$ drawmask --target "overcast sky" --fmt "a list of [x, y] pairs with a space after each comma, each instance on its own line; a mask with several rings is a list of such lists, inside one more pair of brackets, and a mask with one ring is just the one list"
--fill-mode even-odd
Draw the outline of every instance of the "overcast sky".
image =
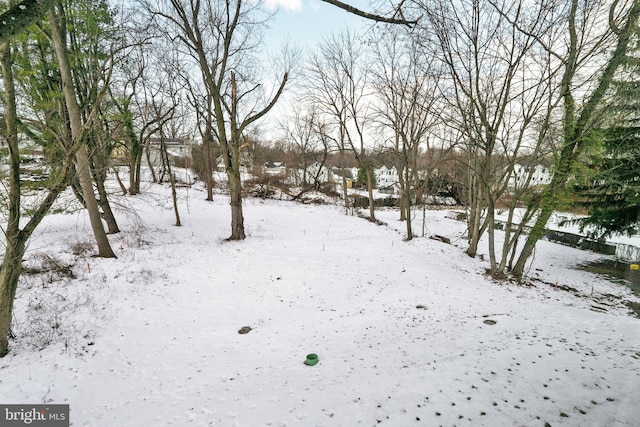
[[[270, 28], [265, 36], [267, 56], [278, 55], [282, 46], [288, 43], [293, 47], [299, 48], [308, 53], [316, 48], [322, 39], [333, 32], [337, 32], [347, 27], [354, 31], [371, 25], [372, 21], [365, 19], [318, 0], [265, 0], [266, 7], [276, 12], [273, 20], [269, 22]], [[261, 129], [265, 138], [276, 140], [279, 133], [277, 130], [278, 124], [291, 110], [302, 89], [296, 84], [300, 81], [294, 82], [290, 81], [284, 94], [274, 108], [261, 123]], [[369, 0], [347, 0], [348, 4], [366, 10], [371, 10], [369, 6]], [[271, 80], [267, 85], [276, 83]]]
[[[317, 0], [265, 0], [265, 4], [269, 9], [277, 11], [274, 19], [271, 23], [270, 33], [268, 39], [269, 49], [274, 49], [288, 41], [304, 49], [311, 49], [327, 34], [345, 27], [362, 27], [372, 22], [354, 15], [336, 7]], [[368, 10], [368, 0], [347, 0], [350, 5]]]

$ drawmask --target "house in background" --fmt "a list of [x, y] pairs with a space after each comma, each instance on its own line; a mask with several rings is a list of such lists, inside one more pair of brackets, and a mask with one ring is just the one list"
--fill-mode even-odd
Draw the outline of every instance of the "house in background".
[[[191, 148], [191, 142], [183, 138], [165, 138], [164, 141], [169, 159], [172, 163], [172, 165], [175, 165], [175, 159], [180, 158], [186, 158], [191, 159], [192, 155]], [[162, 165], [161, 149], [162, 145], [161, 138], [153, 137], [149, 141], [149, 163], [155, 167], [158, 167]]]
[[[318, 174], [318, 169], [322, 166], [317, 162], [313, 162], [306, 167], [307, 178], [308, 184], [317, 175], [319, 184], [329, 184], [332, 190], [338, 192], [343, 184], [343, 177], [346, 182], [347, 189], [355, 189], [359, 170], [357, 167], [349, 168], [342, 168], [335, 166], [329, 168], [325, 166]], [[377, 187], [380, 191], [389, 194], [395, 194], [398, 182], [398, 172], [394, 165], [391, 167], [383, 166], [374, 170]], [[295, 172], [298, 182], [302, 182], [304, 170], [300, 170]]]
[[358, 170], [357, 168], [340, 168], [335, 166], [330, 169], [330, 173], [328, 175], [328, 183], [332, 185], [332, 190], [337, 192], [343, 184], [343, 177], [346, 182], [347, 189], [351, 189], [354, 188], [356, 182]]
[[262, 170], [265, 174], [273, 176], [285, 176], [287, 169], [285, 163], [280, 161], [265, 161], [262, 167]]
[[301, 186], [313, 185], [319, 188], [321, 186], [329, 182], [331, 172], [327, 165], [316, 161], [312, 161], [303, 168], [293, 169], [289, 171], [289, 178], [292, 185]]
[[[542, 163], [530, 164], [526, 164], [516, 163], [514, 166], [514, 172], [509, 181], [509, 188], [522, 188], [526, 185], [527, 187], [532, 188], [547, 185], [551, 182], [553, 175], [552, 168], [548, 165]], [[530, 180], [527, 184], [527, 182], [530, 176]]]
[[390, 168], [385, 165], [375, 169], [374, 172], [376, 179], [377, 188], [382, 192], [390, 194], [394, 194], [395, 192], [396, 186], [399, 182], [398, 177], [398, 172], [395, 166], [393, 166]]

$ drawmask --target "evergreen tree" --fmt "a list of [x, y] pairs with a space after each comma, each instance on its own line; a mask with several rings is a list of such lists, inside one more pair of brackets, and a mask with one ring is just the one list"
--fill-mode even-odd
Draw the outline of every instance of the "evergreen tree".
[[[360, 166], [358, 170], [356, 181], [357, 186], [366, 186], [367, 184], [367, 171], [365, 167], [366, 166]], [[375, 174], [372, 174], [372, 185], [374, 188], [377, 187], [377, 182]]]
[[[594, 144], [582, 178], [578, 179], [574, 187], [580, 200], [580, 204], [587, 209], [589, 217], [580, 222], [583, 227], [594, 226], [596, 231], [592, 233], [601, 236], [608, 236], [614, 233], [636, 234], [640, 228], [640, 57], [628, 56], [616, 79], [612, 85], [610, 101], [601, 113], [607, 115], [607, 125], [594, 136]], [[640, 44], [635, 40], [634, 54], [640, 53]]]
[[596, 228], [595, 234], [602, 236], [607, 236], [617, 232], [632, 234], [637, 233], [640, 222], [640, 127], [634, 125], [633, 120], [624, 125], [616, 126], [604, 130], [601, 143], [592, 155], [587, 170], [586, 176], [577, 182], [574, 188], [580, 200], [579, 204], [587, 209], [589, 216], [580, 222], [583, 228], [590, 225]]

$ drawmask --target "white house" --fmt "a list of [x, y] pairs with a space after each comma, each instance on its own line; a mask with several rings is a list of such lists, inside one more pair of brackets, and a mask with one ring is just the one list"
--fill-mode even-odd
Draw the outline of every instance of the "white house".
[[286, 174], [286, 166], [284, 162], [276, 161], [268, 161], [263, 164], [263, 172], [269, 175], [275, 176], [284, 175]]
[[[296, 169], [291, 171], [290, 175], [292, 182], [296, 185], [317, 184], [321, 185], [330, 182], [330, 171], [328, 167], [317, 161], [314, 161], [306, 165], [304, 169]], [[317, 183], [316, 181], [317, 176]]]
[[[547, 185], [551, 182], [553, 175], [551, 168], [542, 164], [530, 165], [524, 165], [517, 163], [514, 167], [514, 172], [509, 181], [509, 187], [514, 188], [523, 188], [523, 186], [533, 187]], [[530, 180], [527, 186], [527, 181], [530, 176]]]
[[380, 189], [393, 188], [398, 182], [398, 172], [395, 166], [389, 168], [384, 165], [379, 168], [376, 168], [374, 172], [376, 179], [377, 187]]
[[[190, 141], [180, 138], [165, 138], [164, 142], [169, 159], [182, 158], [186, 157], [191, 159], [191, 146]], [[150, 163], [154, 166], [158, 166], [162, 165], [161, 148], [161, 138], [154, 137], [149, 139], [149, 157]]]
[[341, 168], [333, 166], [328, 176], [328, 180], [334, 187], [335, 191], [338, 191], [338, 187], [343, 185], [343, 177], [346, 182], [347, 189], [350, 189], [354, 187], [357, 177], [358, 172], [358, 168]]

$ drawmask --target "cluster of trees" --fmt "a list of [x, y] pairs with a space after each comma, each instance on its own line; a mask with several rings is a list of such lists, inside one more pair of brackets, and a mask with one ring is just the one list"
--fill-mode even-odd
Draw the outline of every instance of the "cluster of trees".
[[[635, 141], [633, 89], [636, 85], [632, 68], [638, 64], [631, 54], [637, 50], [639, 2], [634, 0], [597, 2], [571, 1], [420, 0], [405, 4], [405, 10], [422, 17], [413, 27], [376, 27], [363, 36], [348, 31], [327, 37], [313, 53], [305, 74], [305, 93], [298, 103], [306, 106], [302, 114], [297, 111], [288, 119], [287, 137], [297, 145], [301, 153], [310, 152], [309, 147], [353, 152], [370, 185], [375, 156], [386, 151], [395, 154], [402, 196], [401, 220], [408, 218], [420, 189], [430, 185], [418, 176], [419, 152], [445, 152], [459, 160], [464, 173], [449, 172], [465, 181], [455, 183], [464, 190], [468, 211], [468, 254], [475, 257], [481, 237], [488, 236], [490, 275], [521, 277], [552, 212], [568, 200], [567, 191], [584, 188], [582, 198], [591, 206], [594, 223], [609, 217], [609, 230], [634, 229], [639, 217], [635, 197], [636, 179], [628, 166], [637, 160], [629, 148]], [[535, 168], [530, 166], [528, 175], [518, 174], [517, 164], [526, 158], [530, 165], [553, 162], [553, 180], [541, 191], [531, 192]], [[497, 202], [509, 202], [504, 244], [496, 245], [494, 214]], [[585, 163], [589, 170], [606, 171], [606, 175], [583, 174]], [[515, 220], [516, 208], [526, 206], [524, 217]], [[375, 221], [374, 202], [370, 201], [370, 219]], [[534, 220], [533, 230], [527, 235], [524, 226]], [[407, 239], [412, 237], [411, 222], [407, 220]], [[435, 171], [442, 166], [442, 161], [429, 166]], [[601, 209], [596, 211], [594, 201], [600, 200]], [[599, 161], [591, 154], [599, 148]]]
[[[189, 121], [203, 142], [208, 200], [212, 199], [211, 149], [216, 144], [223, 159], [231, 193], [231, 240], [245, 239], [240, 188], [240, 152], [246, 146], [248, 129], [274, 106], [288, 82], [292, 58], [286, 58], [273, 71], [277, 75], [272, 93], [264, 91], [265, 76], [256, 56], [269, 15], [259, 2], [239, 0], [206, 1], [140, 0], [126, 10], [117, 10], [105, 0], [11, 0], [2, 3], [0, 34], [0, 65], [2, 76], [2, 138], [6, 142], [8, 163], [5, 247], [0, 273], [0, 357], [7, 354], [13, 304], [27, 241], [61, 192], [70, 185], [88, 212], [100, 257], [115, 257], [106, 234], [119, 232], [104, 186], [113, 150], [124, 151], [129, 158], [128, 188], [113, 169], [124, 193], [134, 195], [140, 192], [142, 159], [152, 137], [159, 139], [163, 162], [173, 185], [176, 225], [181, 224], [175, 196], [175, 184], [166, 150], [166, 139], [186, 135]], [[22, 222], [20, 168], [21, 139], [26, 138], [42, 147], [52, 168], [42, 198], [29, 217]], [[325, 1], [374, 20], [398, 23], [407, 21], [362, 12], [336, 0]]]
[[[530, 1], [426, 0], [420, 3], [428, 18], [421, 23], [421, 43], [432, 51], [443, 71], [439, 86], [439, 109], [448, 134], [455, 138], [467, 157], [469, 172], [468, 255], [475, 256], [480, 238], [486, 233], [489, 243], [490, 274], [500, 278], [510, 274], [521, 277], [551, 214], [566, 199], [567, 183], [576, 175], [576, 168], [591, 148], [594, 133], [606, 123], [606, 104], [612, 93], [612, 81], [618, 76], [638, 35], [639, 1], [584, 2], [577, 0], [559, 2], [551, 0]], [[540, 193], [526, 192], [533, 173], [510, 189], [517, 161], [524, 156], [531, 158], [551, 157], [554, 161], [553, 180]], [[508, 192], [512, 203], [508, 211], [509, 217], [502, 246], [496, 246], [494, 232], [495, 203]], [[516, 207], [524, 203], [527, 211], [521, 221], [512, 221]], [[534, 220], [533, 230], [525, 236], [523, 227], [529, 220]]]
[[[100, 257], [115, 257], [105, 234], [119, 232], [104, 186], [107, 171], [114, 170], [124, 194], [140, 193], [141, 165], [152, 138], [159, 138], [165, 167], [174, 184], [164, 139], [187, 136], [201, 140], [202, 165], [208, 200], [212, 200], [214, 159], [221, 155], [229, 183], [232, 241], [245, 239], [240, 172], [242, 153], [254, 146], [256, 126], [278, 102], [294, 75], [303, 74], [296, 106], [281, 127], [283, 137], [305, 163], [311, 159], [324, 163], [332, 155], [340, 166], [354, 158], [369, 189], [370, 220], [375, 222], [373, 169], [380, 155], [392, 159], [400, 174], [401, 218], [407, 222], [407, 239], [411, 239], [411, 207], [420, 197], [420, 192], [435, 185], [428, 177], [454, 176], [468, 206], [468, 254], [475, 257], [481, 237], [489, 236], [490, 275], [521, 277], [552, 212], [559, 207], [568, 188], [580, 189], [584, 201], [620, 201], [615, 214], [607, 204], [594, 205], [594, 218], [605, 218], [611, 231], [631, 229], [637, 220], [637, 178], [628, 172], [636, 161], [635, 68], [640, 0], [585, 1], [581, 0], [404, 0], [397, 7], [370, 14], [336, 0], [322, 0], [373, 21], [399, 25], [377, 25], [361, 35], [348, 30], [327, 36], [302, 65], [299, 52], [285, 51], [270, 69], [259, 62], [258, 53], [269, 14], [259, 2], [244, 0], [139, 0], [131, 10], [116, 10], [105, 0], [8, 0], [0, 19], [0, 62], [2, 78], [2, 135], [7, 144], [9, 163], [5, 254], [0, 271], [0, 356], [7, 352], [12, 308], [26, 242], [60, 193], [70, 185], [88, 211]], [[52, 170], [41, 202], [26, 221], [21, 221], [20, 140], [24, 136], [43, 147]], [[525, 156], [530, 159], [554, 159], [554, 180], [540, 192], [529, 191], [532, 174], [514, 181], [517, 161]], [[524, 220], [508, 222], [503, 246], [496, 247], [493, 214], [498, 200], [509, 200], [509, 219], [513, 219], [517, 206], [527, 206]], [[115, 149], [127, 154], [129, 175], [126, 186], [109, 161]], [[523, 224], [535, 218], [533, 230], [525, 237]], [[180, 221], [173, 185], [176, 225]], [[419, 176], [424, 169], [434, 172]]]

